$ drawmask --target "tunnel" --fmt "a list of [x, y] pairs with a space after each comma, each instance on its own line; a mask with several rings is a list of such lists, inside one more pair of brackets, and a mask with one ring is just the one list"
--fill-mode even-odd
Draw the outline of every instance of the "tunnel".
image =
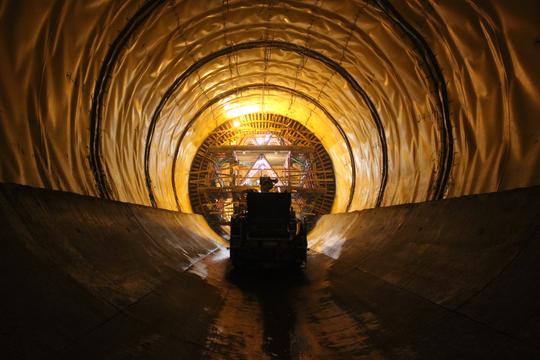
[[[0, 1], [0, 183], [1, 265], [0, 358], [12, 359], [540, 359], [540, 1], [528, 0], [403, 0], [167, 0], [27, 0]], [[325, 191], [314, 202], [307, 265], [300, 271], [235, 271], [229, 261], [228, 241], [205, 211], [201, 174], [216, 157], [215, 148], [225, 153], [242, 127], [264, 129], [267, 138], [287, 148], [287, 165], [293, 151], [316, 153]], [[241, 149], [257, 149], [259, 136], [251, 134], [246, 145]], [[284, 161], [279, 148], [269, 146], [274, 160]], [[227, 141], [216, 142], [221, 131], [230, 134]], [[305, 167], [307, 157], [297, 156], [296, 162]]]

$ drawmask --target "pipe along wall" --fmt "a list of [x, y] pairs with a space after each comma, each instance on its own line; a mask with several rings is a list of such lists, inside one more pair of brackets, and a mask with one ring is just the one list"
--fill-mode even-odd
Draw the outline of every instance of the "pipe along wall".
[[[301, 1], [234, 0], [14, 1], [0, 2], [0, 267], [0, 333], [2, 358], [280, 358], [399, 358], [539, 358], [539, 255], [540, 114], [540, 1]], [[336, 194], [331, 214], [323, 217], [309, 236], [311, 250], [305, 274], [240, 276], [229, 269], [225, 246], [199, 215], [191, 214], [188, 185], [190, 163], [209, 133], [245, 110], [293, 118], [314, 133], [328, 151], [336, 176]]]

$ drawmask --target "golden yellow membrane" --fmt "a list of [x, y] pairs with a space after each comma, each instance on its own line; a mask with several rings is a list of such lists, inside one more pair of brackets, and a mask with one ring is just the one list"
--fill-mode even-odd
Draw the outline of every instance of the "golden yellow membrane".
[[[261, 108], [260, 104], [249, 104], [241, 103], [236, 106], [233, 106], [226, 102], [224, 106], [226, 112], [226, 116], [230, 119], [239, 117], [244, 115], [261, 112]], [[237, 120], [235, 124], [237, 128], [240, 124]]]
[[[189, 200], [188, 185], [190, 166], [197, 150], [211, 132], [217, 127], [234, 117], [240, 127], [242, 119], [233, 116], [242, 113], [246, 115], [248, 110], [259, 110], [257, 112], [271, 113], [289, 117], [301, 123], [318, 137], [332, 159], [335, 173], [341, 175], [336, 178], [336, 193], [332, 212], [344, 212], [346, 208], [350, 191], [351, 177], [350, 159], [344, 142], [336, 127], [332, 123], [320, 110], [304, 100], [296, 98], [291, 106], [291, 95], [272, 91], [265, 91], [264, 98], [260, 91], [252, 91], [241, 96], [233, 97], [224, 100], [211, 111], [207, 111], [191, 128], [189, 140], [182, 143], [177, 161], [175, 179], [176, 179], [177, 195], [183, 212], [192, 212]], [[168, 198], [174, 202], [174, 194], [169, 194]], [[175, 208], [175, 203], [169, 202], [171, 208]]]
[[[185, 78], [159, 114], [155, 113], [166, 92], [179, 76], [208, 56], [231, 46], [270, 39], [321, 54], [337, 63], [366, 91], [379, 115], [387, 144], [388, 176], [382, 206], [429, 200], [438, 178], [442, 145], [439, 107], [430, 74], [419, 52], [374, 2], [324, 1], [314, 7], [312, 3], [286, 0], [276, 3], [268, 17], [266, 1], [230, 2], [223, 17], [223, 2], [182, 1], [162, 6], [130, 33], [128, 43], [117, 49], [119, 58], [112, 65], [100, 98], [96, 92], [107, 54], [119, 33], [124, 28], [140, 7], [139, 1], [92, 1], [55, 3], [35, 1], [3, 8], [2, 18], [19, 20], [2, 22], [0, 84], [3, 91], [0, 125], [0, 180], [97, 196], [96, 177], [100, 169], [89, 167], [88, 157], [98, 158], [113, 200], [150, 205], [148, 184], [152, 189], [158, 207], [177, 209], [171, 182], [175, 145], [187, 122], [209, 101], [232, 89], [259, 83], [287, 87], [313, 97], [331, 112], [344, 130], [354, 152], [357, 172], [353, 211], [373, 206], [381, 184], [381, 144], [364, 102], [326, 63], [289, 49], [266, 47], [245, 48], [213, 59]], [[402, 1], [393, 4], [402, 17], [425, 38], [427, 47], [433, 51], [447, 87], [454, 159], [446, 195], [451, 197], [535, 185], [540, 180], [540, 142], [536, 141], [540, 126], [537, 117], [540, 107], [540, 75], [534, 42], [540, 12], [531, 10], [531, 1], [515, 2], [488, 1], [480, 8], [472, 2]], [[289, 110], [290, 96], [283, 94], [274, 101], [260, 92], [245, 92], [241, 100], [225, 100], [246, 112], [243, 102], [258, 104], [264, 112], [283, 110], [288, 117], [302, 121], [319, 136], [334, 161], [338, 185], [336, 211], [341, 211], [350, 178], [343, 146], [343, 139], [328, 133], [331, 125], [316, 109], [310, 117], [312, 106], [297, 99]], [[199, 119], [204, 133], [189, 130], [178, 154], [178, 172], [189, 170], [190, 161], [207, 134], [226, 119], [224, 104], [218, 104]], [[93, 100], [100, 99], [100, 123], [94, 128]], [[177, 179], [178, 195], [185, 199], [184, 179]], [[150, 124], [155, 125], [149, 153], [146, 147]], [[51, 47], [43, 43], [43, 37], [30, 34], [49, 34]], [[72, 21], [56, 21], [57, 15], [66, 13]], [[89, 143], [92, 135], [100, 141]]]

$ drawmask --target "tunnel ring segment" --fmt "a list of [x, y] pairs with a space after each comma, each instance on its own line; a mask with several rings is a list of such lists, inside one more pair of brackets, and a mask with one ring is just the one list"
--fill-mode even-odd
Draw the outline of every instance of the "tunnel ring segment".
[[[100, 69], [99, 75], [95, 85], [91, 108], [89, 145], [90, 149], [90, 166], [95, 178], [97, 188], [102, 198], [110, 198], [110, 191], [101, 158], [101, 131], [100, 127], [102, 115], [103, 98], [111, 78], [120, 53], [126, 46], [131, 36], [165, 1], [161, 0], [147, 1], [128, 21], [127, 25], [122, 29], [110, 48]], [[439, 168], [434, 199], [443, 198], [452, 166], [453, 152], [452, 154], [453, 144], [452, 129], [448, 107], [448, 97], [442, 72], [433, 53], [424, 39], [413, 27], [404, 20], [396, 9], [387, 0], [376, 0], [374, 3], [398, 28], [402, 30], [409, 39], [416, 46], [415, 51], [428, 66], [428, 77], [431, 81], [435, 89], [437, 103], [441, 113], [442, 124], [440, 128], [442, 147], [439, 159]], [[387, 173], [387, 155], [382, 167], [385, 173], [382, 182], [386, 183]], [[378, 205], [380, 205], [384, 192], [378, 192]], [[155, 200], [152, 193], [151, 203], [155, 206]], [[145, 153], [145, 173], [147, 157]], [[382, 140], [385, 140], [383, 128]], [[383, 151], [383, 156], [387, 154]]]
[[454, 153], [452, 122], [450, 117], [448, 91], [447, 90], [445, 77], [432, 50], [424, 38], [414, 27], [409, 24], [388, 0], [375, 0], [375, 2], [392, 23], [402, 31], [416, 49], [415, 53], [421, 58], [427, 70], [425, 70], [427, 77], [431, 82], [434, 89], [433, 91], [435, 100], [440, 113], [440, 121], [439, 130], [442, 145], [439, 156], [439, 167], [437, 177], [435, 184], [435, 192], [432, 200], [442, 200], [444, 196], [452, 168]]
[[103, 103], [105, 94], [119, 57], [122, 51], [126, 46], [132, 35], [154, 12], [160, 6], [166, 1], [162, 0], [156, 0], [154, 1], [147, 1], [135, 14], [121, 31], [112, 43], [100, 68], [99, 74], [94, 87], [90, 116], [89, 153], [89, 157], [90, 167], [94, 175], [97, 189], [101, 197], [106, 199], [110, 199], [110, 190], [101, 159], [101, 125], [103, 113]]
[[383, 200], [388, 174], [388, 159], [386, 138], [383, 124], [373, 102], [366, 92], [348, 71], [343, 68], [340, 64], [320, 53], [302, 46], [286, 42], [262, 40], [242, 43], [227, 47], [207, 55], [194, 63], [178, 77], [173, 82], [162, 97], [152, 116], [147, 135], [144, 161], [145, 177], [150, 201], [153, 207], [158, 206], [153, 193], [149, 167], [150, 150], [153, 138], [153, 134], [160, 116], [162, 110], [177, 89], [196, 71], [209, 62], [222, 56], [228, 55], [241, 50], [261, 48], [273, 48], [293, 52], [317, 60], [321, 62], [336, 73], [340, 75], [363, 100], [369, 111], [377, 130], [381, 151], [382, 164], [381, 169], [381, 184], [380, 184], [375, 207], [379, 207]]
[[356, 186], [356, 167], [352, 147], [347, 136], [343, 129], [329, 111], [312, 97], [297, 90], [280, 85], [270, 84], [251, 84], [244, 86], [235, 88], [220, 94], [212, 99], [202, 106], [186, 124], [176, 144], [173, 157], [171, 179], [171, 183], [175, 200], [178, 210], [181, 208], [177, 192], [175, 175], [177, 159], [182, 141], [191, 127], [205, 111], [213, 105], [230, 96], [241, 92], [250, 90], [267, 89], [277, 90], [281, 92], [289, 93], [305, 100], [317, 107], [333, 124], [343, 138], [351, 161], [351, 182], [349, 196], [346, 209], [348, 211], [352, 203]]

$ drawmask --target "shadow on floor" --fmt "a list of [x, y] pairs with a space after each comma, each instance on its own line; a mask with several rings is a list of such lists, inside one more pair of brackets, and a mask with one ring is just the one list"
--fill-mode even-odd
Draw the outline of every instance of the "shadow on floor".
[[232, 268], [227, 273], [226, 280], [231, 284], [237, 287], [248, 296], [253, 298], [259, 304], [263, 323], [263, 351], [270, 356], [282, 359], [292, 359], [291, 348], [292, 339], [297, 320], [297, 316], [295, 303], [299, 293], [299, 289], [309, 285], [309, 280], [303, 269], [292, 268], [268, 269], [244, 269], [240, 270]]

